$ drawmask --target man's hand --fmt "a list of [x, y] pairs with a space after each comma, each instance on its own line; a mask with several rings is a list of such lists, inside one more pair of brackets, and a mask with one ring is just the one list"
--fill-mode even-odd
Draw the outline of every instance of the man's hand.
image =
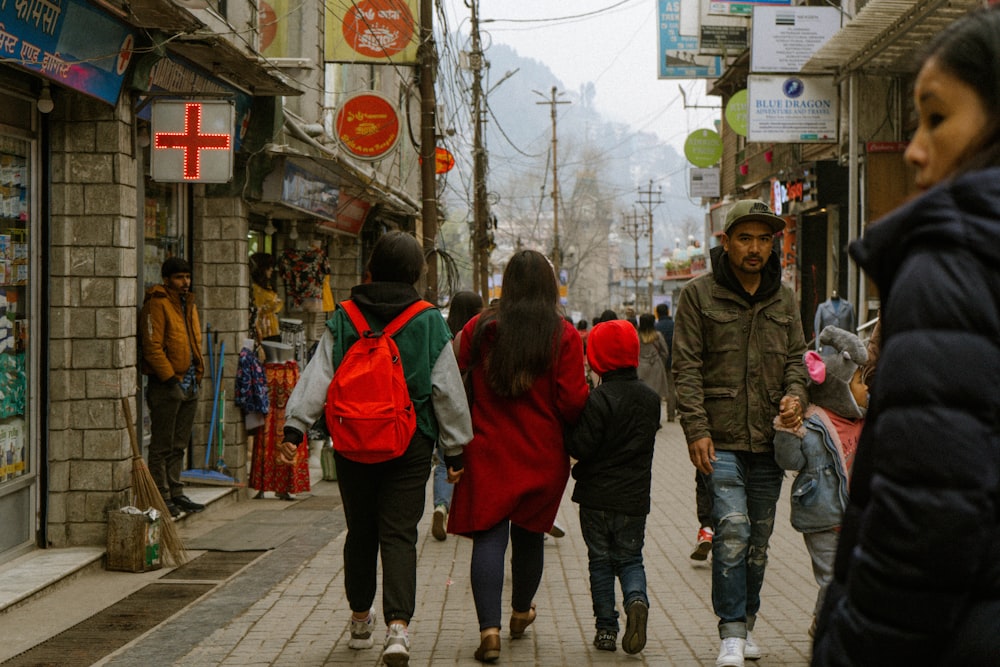
[[464, 472], [464, 467], [456, 471], [454, 468], [448, 467], [447, 470], [447, 482], [451, 484], [456, 484], [461, 478]]
[[779, 406], [779, 416], [781, 424], [784, 428], [792, 429], [796, 429], [802, 425], [803, 419], [803, 408], [799, 399], [795, 396], [787, 395], [781, 398]]
[[295, 463], [297, 456], [298, 446], [290, 442], [285, 441], [277, 445], [277, 460], [280, 465], [292, 465]]
[[708, 475], [713, 472], [713, 468], [712, 464], [716, 459], [713, 440], [709, 437], [705, 437], [694, 441], [688, 444], [689, 456], [692, 463], [702, 473]]

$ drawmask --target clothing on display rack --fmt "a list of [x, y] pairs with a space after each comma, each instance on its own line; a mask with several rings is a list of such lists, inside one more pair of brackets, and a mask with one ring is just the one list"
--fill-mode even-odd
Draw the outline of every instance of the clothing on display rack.
[[815, 346], [817, 350], [821, 351], [819, 340], [819, 333], [828, 326], [833, 326], [854, 333], [856, 329], [855, 312], [851, 303], [845, 299], [841, 298], [836, 291], [833, 291], [829, 299], [818, 306], [814, 320], [814, 330], [816, 338]]
[[248, 485], [260, 493], [271, 491], [282, 497], [288, 497], [292, 494], [310, 491], [310, 476], [307, 455], [299, 456], [293, 465], [280, 465], [277, 460], [277, 446], [283, 439], [286, 403], [299, 378], [299, 366], [294, 360], [282, 363], [266, 363], [264, 367], [269, 395], [269, 406], [264, 425], [256, 431]]
[[307, 300], [315, 300], [315, 311], [321, 311], [322, 305], [324, 277], [330, 273], [325, 250], [320, 246], [314, 246], [306, 250], [291, 248], [285, 249], [278, 263], [278, 272], [284, 282], [287, 295], [291, 302], [293, 308], [302, 309], [308, 305]]

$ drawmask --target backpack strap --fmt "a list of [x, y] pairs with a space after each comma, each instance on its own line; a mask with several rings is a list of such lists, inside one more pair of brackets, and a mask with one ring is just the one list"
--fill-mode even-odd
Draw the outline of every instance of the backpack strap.
[[[419, 300], [409, 306], [385, 326], [381, 332], [392, 337], [410, 322], [415, 316], [424, 311], [435, 306], [426, 300]], [[351, 299], [341, 301], [341, 306], [359, 335], [364, 337], [366, 333], [373, 330], [357, 305]]]
[[393, 336], [403, 328], [415, 317], [422, 312], [434, 307], [431, 303], [425, 300], [420, 300], [410, 305], [400, 314], [384, 327], [383, 333]]

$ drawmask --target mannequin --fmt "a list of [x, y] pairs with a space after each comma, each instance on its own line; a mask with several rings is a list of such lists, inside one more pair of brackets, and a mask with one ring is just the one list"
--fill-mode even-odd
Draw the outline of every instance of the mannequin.
[[816, 337], [816, 350], [823, 352], [819, 343], [819, 333], [827, 326], [831, 325], [853, 333], [856, 328], [855, 312], [851, 303], [840, 297], [836, 289], [830, 292], [830, 298], [818, 306], [815, 316], [814, 325], [814, 330]]

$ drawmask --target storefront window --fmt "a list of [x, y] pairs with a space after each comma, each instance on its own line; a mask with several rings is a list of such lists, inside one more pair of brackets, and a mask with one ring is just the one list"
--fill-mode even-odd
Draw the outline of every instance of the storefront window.
[[148, 178], [145, 184], [144, 219], [144, 255], [143, 260], [145, 289], [162, 282], [160, 270], [164, 260], [172, 256], [185, 256], [184, 229], [180, 199], [179, 186], [175, 184], [156, 183]]
[[0, 136], [0, 487], [33, 471], [25, 416], [28, 391], [28, 373], [27, 369], [29, 272], [30, 162], [30, 141]]

